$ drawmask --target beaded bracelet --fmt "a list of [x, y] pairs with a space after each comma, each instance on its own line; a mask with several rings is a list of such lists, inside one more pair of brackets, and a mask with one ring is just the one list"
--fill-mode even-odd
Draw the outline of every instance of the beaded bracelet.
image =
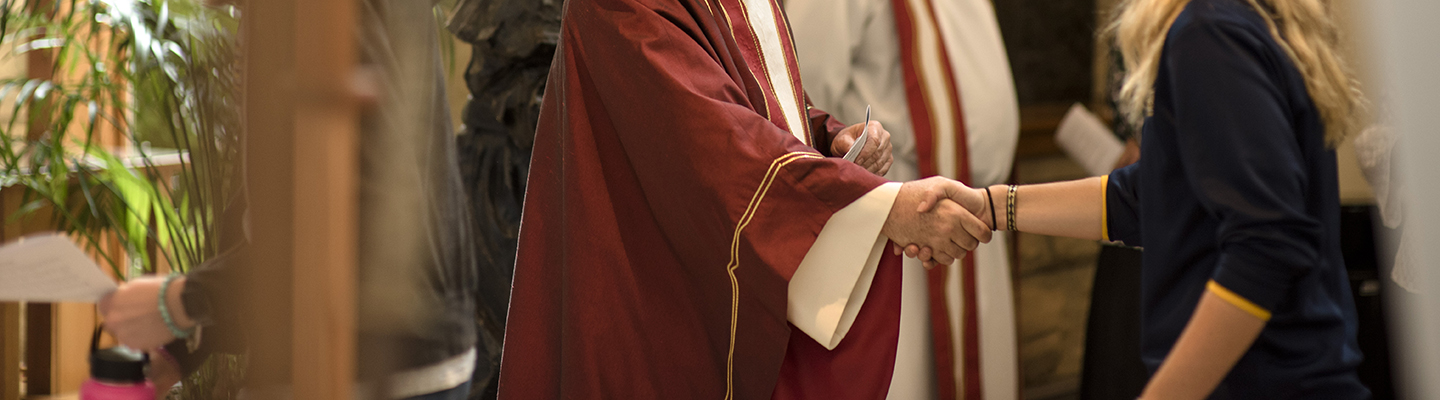
[[171, 283], [177, 278], [183, 276], [179, 274], [170, 274], [163, 282], [159, 291], [159, 311], [164, 323], [170, 332], [178, 339], [185, 339], [190, 336], [190, 332], [179, 328], [175, 323], [168, 306], [166, 294]]
[[1011, 185], [1008, 187], [1007, 200], [1007, 227], [1009, 231], [1017, 232], [1015, 219], [1016, 211], [1017, 185]]

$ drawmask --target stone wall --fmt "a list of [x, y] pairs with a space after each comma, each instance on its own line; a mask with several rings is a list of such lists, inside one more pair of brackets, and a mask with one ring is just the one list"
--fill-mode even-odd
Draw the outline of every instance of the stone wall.
[[994, 2], [995, 10], [1016, 79], [1017, 94], [1021, 105], [1088, 100], [1091, 92], [1091, 72], [1095, 26], [1095, 0], [1006, 0]]
[[[1018, 321], [1021, 364], [1021, 378], [1025, 399], [1075, 399], [1080, 380], [1086, 324], [1089, 308], [1091, 289], [1099, 247], [1098, 242], [1094, 241], [1020, 233], [1018, 237]], [[1016, 182], [1021, 183], [1038, 183], [1082, 178], [1086, 176], [1081, 167], [1063, 156], [1027, 158], [1016, 163]]]
[[[1022, 131], [1013, 178], [1016, 183], [1041, 183], [1082, 178], [1086, 176], [1082, 168], [1064, 156], [1053, 143], [1053, 132], [1065, 110], [1074, 102], [1090, 102], [1095, 93], [1097, 2], [1107, 6], [1114, 0], [1005, 0], [994, 4], [1016, 81], [1017, 92], [1021, 107]], [[1020, 233], [1017, 237], [1018, 264], [1017, 281], [1019, 343], [1022, 392], [1025, 399], [1067, 399], [1076, 397], [1079, 384], [1091, 287], [1099, 245], [1094, 241], [1060, 238]]]

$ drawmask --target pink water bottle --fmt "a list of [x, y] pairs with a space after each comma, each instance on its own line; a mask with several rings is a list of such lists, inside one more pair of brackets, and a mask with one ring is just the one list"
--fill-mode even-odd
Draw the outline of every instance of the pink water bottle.
[[154, 400], [157, 395], [153, 384], [146, 379], [145, 370], [146, 358], [144, 354], [121, 346], [98, 350], [99, 328], [92, 340], [92, 347], [89, 361], [91, 369], [90, 377], [82, 383], [79, 394], [79, 400]]

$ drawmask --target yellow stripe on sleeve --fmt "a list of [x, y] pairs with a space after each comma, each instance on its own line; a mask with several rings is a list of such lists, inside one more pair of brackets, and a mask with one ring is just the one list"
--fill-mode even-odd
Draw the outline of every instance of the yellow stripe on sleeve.
[[1102, 176], [1101, 195], [1101, 239], [1106, 242], [1110, 242], [1111, 240], [1108, 233], [1108, 186], [1109, 174]]
[[1268, 321], [1272, 316], [1271, 312], [1259, 306], [1239, 295], [1222, 286], [1213, 280], [1207, 281], [1207, 290], [1215, 294], [1226, 301], [1246, 312], [1257, 317], [1264, 321]]

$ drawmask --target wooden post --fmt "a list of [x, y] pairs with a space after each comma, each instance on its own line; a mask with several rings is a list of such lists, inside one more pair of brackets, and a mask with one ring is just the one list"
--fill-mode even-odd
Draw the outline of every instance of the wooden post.
[[21, 352], [21, 331], [20, 326], [21, 304], [13, 303], [0, 303], [0, 400], [19, 400], [21, 393], [20, 382], [22, 378], [20, 367], [23, 356]]
[[252, 386], [292, 385], [294, 399], [354, 399], [356, 326], [355, 312], [358, 153], [356, 100], [348, 87], [355, 63], [355, 4], [344, 0], [255, 0], [248, 2], [244, 27], [247, 75], [244, 80], [247, 147], [245, 156], [250, 196], [250, 222], [253, 233], [244, 285], [246, 306], [257, 311], [250, 327], [252, 363], [249, 372]]
[[89, 376], [89, 353], [91, 338], [97, 322], [95, 305], [90, 303], [54, 303], [51, 308], [54, 314], [52, 329], [52, 394], [70, 394], [77, 393], [82, 383]]
[[351, 84], [357, 61], [355, 0], [296, 1], [297, 14], [308, 16], [297, 28], [297, 73], [300, 93], [297, 99], [294, 142], [296, 154], [295, 255], [295, 365], [296, 399], [354, 399], [356, 327], [356, 308], [358, 221], [358, 110]]
[[51, 304], [41, 303], [25, 303], [25, 335], [26, 391], [26, 395], [47, 394], [52, 394], [53, 370], [52, 350], [53, 339], [52, 334], [53, 308]]
[[[22, 373], [20, 369], [21, 363], [24, 358], [21, 344], [23, 335], [21, 331], [22, 305], [18, 303], [0, 303], [0, 400], [20, 400]], [[0, 190], [0, 215], [9, 215], [11, 207], [7, 203], [7, 197], [4, 192]], [[0, 224], [0, 243], [8, 242], [10, 238], [8, 224]]]
[[[50, 51], [43, 50], [29, 52], [25, 54], [27, 78], [32, 79], [53, 79], [52, 72], [54, 68], [54, 54]], [[31, 111], [25, 115], [27, 124], [26, 139], [31, 140], [36, 140], [44, 133], [50, 122], [49, 108], [44, 107], [38, 108], [28, 107]], [[43, 0], [33, 3], [34, 10], [38, 10], [52, 7], [54, 0]], [[54, 17], [50, 14], [49, 19]], [[20, 117], [18, 114], [13, 117]]]
[[242, 286], [243, 297], [217, 299], [224, 302], [241, 302], [254, 311], [243, 326], [247, 329], [250, 358], [246, 384], [253, 390], [286, 385], [291, 381], [291, 317], [293, 232], [294, 174], [294, 129], [293, 106], [294, 31], [298, 20], [293, 4], [284, 0], [252, 0], [245, 3], [245, 17], [241, 19], [244, 49], [245, 75], [242, 82], [246, 144], [244, 156], [250, 207], [251, 243], [245, 250]]

